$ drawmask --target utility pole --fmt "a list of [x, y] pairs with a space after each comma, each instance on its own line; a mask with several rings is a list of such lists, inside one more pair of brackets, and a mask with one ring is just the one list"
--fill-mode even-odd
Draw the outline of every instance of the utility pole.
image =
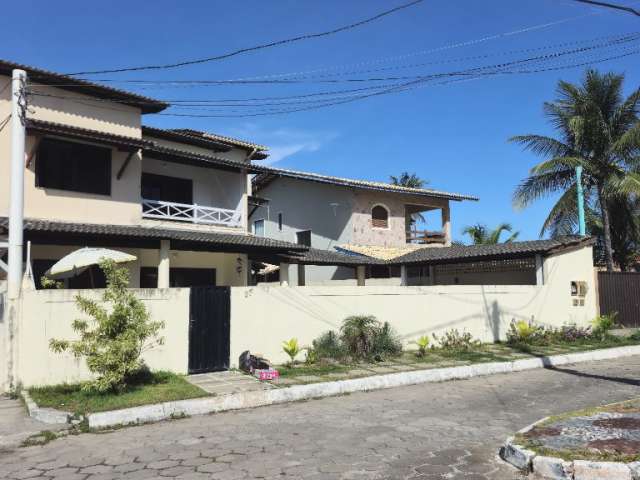
[[24, 208], [24, 174], [27, 100], [26, 95], [26, 71], [17, 69], [12, 71], [12, 101], [11, 134], [11, 168], [9, 226], [8, 251], [8, 299], [19, 299], [21, 289], [23, 272], [23, 230]]
[[577, 200], [578, 212], [579, 236], [585, 236], [586, 234], [585, 209], [584, 211], [584, 194], [582, 182], [582, 175], [583, 167], [580, 165], [575, 167], [576, 175], [576, 180]]

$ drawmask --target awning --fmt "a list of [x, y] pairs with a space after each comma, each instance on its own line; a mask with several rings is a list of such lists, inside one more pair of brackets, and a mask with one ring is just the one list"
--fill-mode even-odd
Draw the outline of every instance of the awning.
[[[194, 251], [219, 251], [241, 253], [274, 254], [306, 251], [307, 247], [287, 242], [240, 233], [226, 233], [193, 229], [158, 228], [149, 226], [97, 224], [54, 221], [38, 219], [24, 219], [25, 239], [37, 243], [89, 246], [145, 248], [158, 249], [160, 240], [171, 240], [171, 249]], [[0, 217], [0, 231], [8, 229], [8, 217]]]

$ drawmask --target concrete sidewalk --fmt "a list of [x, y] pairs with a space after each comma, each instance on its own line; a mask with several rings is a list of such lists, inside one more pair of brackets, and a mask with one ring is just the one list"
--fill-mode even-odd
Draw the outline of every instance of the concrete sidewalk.
[[28, 416], [26, 409], [20, 400], [14, 399], [4, 396], [0, 396], [0, 450], [12, 448], [20, 444], [27, 438], [44, 430], [48, 430], [55, 431], [67, 428], [68, 424], [55, 425], [42, 423]]

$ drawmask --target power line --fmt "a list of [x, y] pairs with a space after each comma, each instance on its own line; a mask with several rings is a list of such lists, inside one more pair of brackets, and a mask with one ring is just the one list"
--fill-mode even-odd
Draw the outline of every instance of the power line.
[[170, 64], [150, 65], [122, 68], [77, 72], [67, 74], [72, 76], [81, 75], [89, 75], [107, 73], [115, 73], [146, 70], [154, 70], [174, 68], [190, 65], [199, 64], [226, 59], [242, 54], [250, 52], [274, 47], [296, 42], [328, 36], [348, 30], [356, 28], [375, 21], [386, 16], [422, 3], [425, 0], [415, 0], [382, 12], [357, 22], [319, 33], [307, 34], [285, 39], [236, 50], [225, 54], [204, 58], [179, 62]]
[[593, 0], [573, 0], [577, 2], [582, 3], [614, 9], [624, 11], [640, 17], [640, 11], [637, 10], [631, 7], [599, 1]]
[[[251, 112], [244, 112], [238, 115], [231, 115], [229, 109], [220, 115], [200, 115], [181, 113], [161, 113], [158, 115], [204, 118], [247, 117], [284, 114], [317, 109], [351, 102], [375, 96], [401, 92], [425, 86], [432, 81], [449, 77], [449, 80], [438, 82], [434, 85], [442, 85], [450, 83], [474, 80], [481, 78], [505, 74], [525, 74], [564, 69], [593, 64], [637, 54], [637, 45], [627, 45], [625, 49], [636, 48], [636, 50], [619, 55], [606, 57], [579, 63], [542, 68], [511, 70], [507, 69], [517, 66], [527, 65], [531, 66], [536, 64], [559, 60], [563, 57], [568, 55], [574, 58], [578, 55], [590, 57], [594, 54], [592, 50], [604, 47], [613, 47], [619, 50], [619, 44], [623, 42], [618, 41], [605, 44], [558, 52], [497, 64], [471, 68], [466, 70], [440, 73], [420, 76], [406, 82], [374, 86], [370, 92], [354, 95], [348, 95], [336, 98], [334, 92], [325, 92], [330, 95], [334, 93], [334, 98], [308, 101], [307, 104], [300, 102], [303, 106], [292, 108], [265, 108]], [[169, 102], [172, 107], [181, 108], [192, 106], [195, 100], [174, 100]], [[60, 98], [78, 101], [76, 97], [68, 97], [43, 93], [31, 92], [36, 96]], [[118, 102], [118, 99], [90, 99], [96, 102]], [[296, 102], [283, 102], [287, 107], [296, 105]], [[251, 106], [259, 108], [269, 106], [269, 104]], [[221, 105], [225, 107], [236, 107], [239, 105]], [[364, 91], [368, 89], [353, 89]]]

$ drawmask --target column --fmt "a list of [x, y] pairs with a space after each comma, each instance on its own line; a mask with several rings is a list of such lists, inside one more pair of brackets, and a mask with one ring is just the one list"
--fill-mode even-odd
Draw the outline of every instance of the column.
[[441, 211], [442, 217], [442, 230], [444, 234], [445, 238], [445, 246], [450, 247], [452, 242], [451, 233], [450, 208], [448, 202], [447, 205], [443, 207]]
[[434, 285], [436, 284], [435, 273], [436, 275], [435, 268], [433, 265], [429, 265], [428, 267], [429, 275], [429, 285], [433, 286]]
[[407, 286], [408, 284], [408, 279], [407, 266], [405, 265], [401, 265], [400, 270], [400, 274], [401, 280], [400, 285], [403, 286]]
[[289, 263], [283, 262], [281, 262], [279, 267], [280, 283], [281, 286], [289, 286]]
[[297, 266], [298, 282], [298, 286], [305, 286], [306, 282], [305, 273], [305, 265], [301, 264], [298, 264]]
[[544, 263], [541, 255], [538, 253], [535, 257], [536, 280], [536, 285], [540, 285], [538, 286], [544, 285], [544, 269], [543, 267]]
[[364, 266], [357, 266], [356, 269], [357, 286], [365, 286], [366, 274], [366, 267]]
[[161, 240], [160, 245], [159, 257], [158, 270], [158, 288], [169, 288], [170, 284], [170, 240]]

